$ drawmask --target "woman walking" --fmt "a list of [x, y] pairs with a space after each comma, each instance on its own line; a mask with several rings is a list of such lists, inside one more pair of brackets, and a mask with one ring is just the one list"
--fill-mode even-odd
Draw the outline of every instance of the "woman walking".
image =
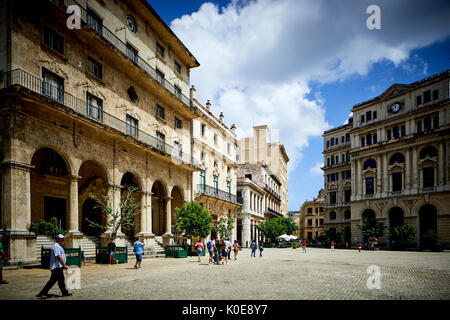
[[260, 257], [262, 257], [262, 253], [264, 249], [263, 248], [263, 243], [261, 240], [259, 244]]
[[233, 246], [234, 256], [235, 260], [237, 260], [237, 256], [239, 251], [239, 243], [238, 245], [237, 240], [234, 240]]
[[228, 252], [227, 248], [225, 244], [222, 244], [221, 250], [222, 260], [222, 266], [224, 263], [224, 259], [227, 265], [228, 259]]
[[199, 239], [195, 246], [196, 246], [197, 253], [198, 257], [198, 262], [201, 262], [201, 257], [203, 250], [203, 246]]

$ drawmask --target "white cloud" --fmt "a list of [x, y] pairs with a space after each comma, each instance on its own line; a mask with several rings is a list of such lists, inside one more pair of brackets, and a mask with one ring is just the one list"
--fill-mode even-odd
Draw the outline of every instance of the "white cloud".
[[317, 164], [313, 167], [309, 169], [309, 171], [312, 175], [317, 176], [323, 176], [323, 171], [320, 169], [322, 168], [324, 164], [322, 163], [315, 163]]
[[[409, 1], [370, 0], [336, 1], [265, 0], [245, 1], [234, 0], [223, 8], [205, 2], [198, 11], [172, 21], [171, 27], [202, 65], [191, 71], [191, 83], [196, 86], [198, 99], [203, 103], [210, 98], [214, 114], [224, 112], [226, 124], [236, 124], [239, 137], [250, 136], [254, 125], [268, 124], [271, 129], [280, 129], [280, 141], [285, 145], [290, 159], [290, 169], [294, 168], [302, 158], [302, 149], [307, 146], [310, 138], [321, 134], [330, 127], [325, 118], [326, 101], [319, 95], [308, 97], [310, 91], [309, 84], [312, 80], [324, 83], [344, 80], [355, 74], [366, 75], [374, 63], [387, 59], [397, 66], [408, 57], [411, 50], [442, 40], [449, 35], [450, 23], [447, 14], [450, 8], [450, 1], [435, 1], [426, 4], [419, 0]], [[366, 25], [366, 9], [372, 3], [381, 7], [381, 30], [367, 30]]]

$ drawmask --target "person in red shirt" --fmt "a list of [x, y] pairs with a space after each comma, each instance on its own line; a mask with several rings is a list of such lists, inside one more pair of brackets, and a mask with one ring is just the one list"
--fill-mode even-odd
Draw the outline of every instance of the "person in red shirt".
[[331, 241], [331, 251], [334, 251], [335, 250], [334, 247], [335, 244], [334, 241]]
[[197, 251], [198, 257], [198, 262], [201, 262], [201, 257], [203, 250], [203, 245], [200, 241], [200, 239], [199, 239], [195, 246]]
[[304, 253], [306, 253], [306, 241], [303, 241], [302, 244], [302, 248]]

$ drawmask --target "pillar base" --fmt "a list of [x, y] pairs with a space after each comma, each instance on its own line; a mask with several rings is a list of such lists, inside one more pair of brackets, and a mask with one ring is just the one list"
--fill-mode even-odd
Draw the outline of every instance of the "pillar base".
[[[114, 241], [117, 247], [118, 246], [125, 246], [126, 235], [121, 232], [117, 232], [116, 237]], [[107, 246], [111, 237], [112, 232], [111, 231], [107, 231], [100, 235], [102, 246]]]
[[79, 248], [81, 245], [82, 240], [84, 236], [84, 234], [77, 230], [70, 230], [68, 234], [65, 237], [65, 247], [68, 248]]
[[36, 263], [38, 260], [36, 256], [36, 234], [25, 229], [7, 229], [6, 234], [7, 242], [5, 250], [9, 260], [8, 261], [10, 264], [15, 265], [29, 264]]
[[166, 233], [162, 235], [163, 242], [163, 246], [164, 248], [168, 245], [172, 245], [173, 243], [174, 235], [171, 233]]

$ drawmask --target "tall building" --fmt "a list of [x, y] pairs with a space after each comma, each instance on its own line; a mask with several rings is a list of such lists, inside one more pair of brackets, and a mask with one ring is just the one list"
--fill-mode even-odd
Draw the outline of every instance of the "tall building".
[[[224, 123], [224, 117], [222, 112], [218, 118], [211, 113], [209, 100], [204, 108], [198, 101], [194, 100], [199, 116], [193, 120], [192, 127], [192, 143], [193, 149], [192, 153], [196, 159], [200, 160], [200, 171], [194, 172], [193, 178], [194, 198], [198, 202], [211, 213], [213, 220], [213, 227], [217, 226], [217, 221], [221, 218], [225, 218], [230, 212], [235, 222], [230, 241], [234, 241], [237, 237], [237, 229], [236, 222], [238, 209], [241, 207], [242, 200], [236, 196], [237, 188], [237, 173], [236, 152], [237, 142], [234, 124], [229, 129]], [[212, 232], [211, 237], [215, 239], [219, 238], [218, 234]]]
[[237, 239], [241, 245], [245, 245], [253, 240], [263, 240], [263, 235], [258, 231], [258, 226], [268, 219], [284, 216], [280, 212], [282, 200], [279, 193], [281, 189], [281, 183], [277, 177], [263, 161], [256, 163], [252, 163], [242, 164], [238, 166], [237, 175], [237, 193], [238, 197], [242, 198], [242, 207], [238, 214], [237, 225]]
[[[447, 155], [450, 145], [449, 81], [450, 71], [446, 71], [409, 84], [393, 84], [380, 95], [372, 99], [352, 106], [353, 123], [324, 132], [324, 161], [335, 156], [334, 164], [330, 161], [324, 168], [326, 200], [326, 216], [325, 221], [329, 227], [338, 226], [332, 222], [343, 222], [344, 227], [349, 227], [345, 214], [348, 196], [344, 191], [351, 185], [350, 212], [351, 237], [353, 244], [365, 240], [357, 225], [370, 220], [382, 222], [390, 228], [409, 223], [414, 226], [416, 234], [413, 246], [420, 248], [424, 243], [424, 235], [430, 230], [436, 231], [440, 238], [440, 243], [448, 247], [450, 243], [450, 163]], [[350, 132], [350, 146], [351, 184], [338, 179], [340, 173], [348, 171], [348, 160], [341, 168], [342, 162], [336, 163], [336, 156], [341, 157], [348, 146], [331, 150], [331, 139], [346, 136]], [[387, 232], [379, 241], [381, 246], [391, 246]], [[341, 206], [344, 210], [344, 217], [334, 219], [334, 212], [338, 213]], [[334, 173], [336, 181], [328, 181], [328, 176]], [[345, 193], [339, 193], [340, 187]]]
[[[287, 204], [288, 200], [287, 194], [288, 190], [287, 182], [288, 176], [287, 166], [289, 159], [283, 144], [279, 142], [271, 142], [269, 138], [269, 129], [267, 125], [262, 125], [253, 127], [253, 136], [241, 139], [238, 146], [238, 164], [257, 163], [264, 161], [273, 173], [275, 174], [281, 185], [279, 193], [281, 200], [281, 205], [280, 212], [283, 216], [287, 216], [288, 212]], [[277, 140], [277, 138], [272, 136], [273, 140]]]
[[[55, 217], [63, 228], [69, 230], [66, 246], [77, 247], [91, 241], [107, 240], [108, 233], [90, 226], [85, 219], [101, 223], [102, 217], [89, 195], [109, 195], [114, 211], [119, 208], [121, 196], [128, 185], [139, 189], [137, 198], [142, 204], [141, 214], [136, 217], [136, 227], [126, 235], [140, 234], [151, 244], [168, 243], [172, 242], [175, 220], [174, 208], [194, 197], [192, 173], [199, 170], [200, 163], [191, 154], [191, 134], [193, 120], [200, 117], [190, 93], [190, 69], [200, 66], [197, 60], [145, 0], [113, 1], [67, 1], [47, 0], [38, 2], [1, 0], [0, 46], [7, 49], [0, 53], [0, 133], [1, 225], [8, 229], [8, 250], [12, 263], [36, 261], [36, 235], [28, 231], [31, 222]], [[77, 5], [81, 13], [80, 26], [67, 11], [68, 4]]]
[[299, 228], [296, 235], [299, 239], [311, 241], [312, 240], [317, 240], [319, 236], [324, 230], [324, 201], [325, 203], [324, 191], [322, 188], [319, 192], [317, 197], [310, 201], [305, 201], [300, 208], [299, 216], [296, 220], [296, 223]]

